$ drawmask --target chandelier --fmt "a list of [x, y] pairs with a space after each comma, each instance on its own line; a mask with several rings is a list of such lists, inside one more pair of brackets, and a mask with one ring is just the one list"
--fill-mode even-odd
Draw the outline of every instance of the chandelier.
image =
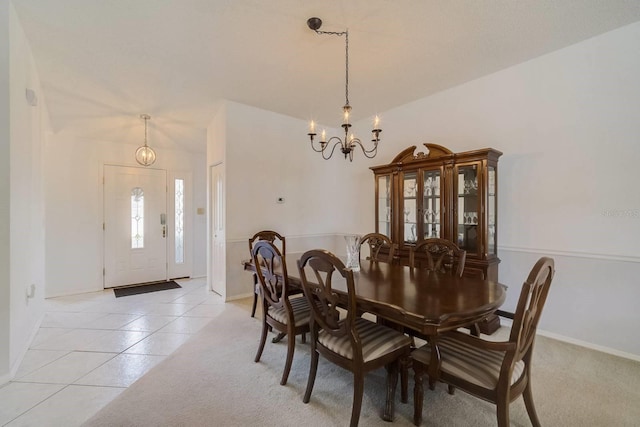
[[144, 120], [145, 126], [145, 130], [144, 145], [139, 147], [136, 151], [135, 156], [137, 162], [141, 165], [146, 167], [151, 165], [155, 162], [156, 158], [156, 153], [152, 148], [147, 145], [147, 121], [151, 119], [150, 115], [143, 114], [139, 117]]
[[325, 160], [330, 159], [338, 146], [345, 157], [352, 161], [353, 159], [354, 150], [359, 146], [366, 158], [373, 158], [377, 153], [377, 149], [380, 139], [379, 116], [375, 117], [372, 131], [372, 139], [373, 147], [367, 150], [360, 139], [355, 137], [350, 131], [351, 126], [350, 119], [351, 107], [349, 104], [349, 66], [348, 43], [348, 30], [340, 32], [319, 31], [323, 21], [315, 16], [307, 20], [307, 26], [318, 34], [324, 34], [341, 36], [345, 35], [345, 104], [343, 107], [343, 122], [341, 126], [344, 130], [344, 138], [334, 136], [326, 140], [326, 131], [323, 129], [320, 136], [319, 147], [318, 149], [314, 143], [314, 138], [316, 135], [316, 125], [314, 121], [310, 123], [308, 136], [310, 137], [311, 146], [314, 151], [320, 152]]

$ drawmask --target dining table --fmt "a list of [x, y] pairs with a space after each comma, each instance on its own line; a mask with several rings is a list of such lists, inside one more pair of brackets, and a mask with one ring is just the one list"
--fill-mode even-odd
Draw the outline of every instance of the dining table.
[[[440, 353], [438, 347], [438, 336], [445, 332], [463, 327], [468, 327], [484, 319], [502, 305], [506, 297], [506, 286], [495, 281], [473, 276], [459, 276], [431, 271], [423, 268], [414, 268], [396, 263], [388, 263], [361, 259], [359, 271], [353, 272], [357, 306], [359, 311], [371, 313], [386, 323], [398, 328], [409, 328], [427, 337], [432, 350], [432, 358], [428, 372], [430, 384], [438, 380], [440, 365]], [[285, 258], [289, 286], [296, 289], [301, 289], [301, 282], [297, 262], [302, 253], [288, 253]], [[332, 287], [338, 296], [347, 297], [346, 281], [338, 274], [332, 283]], [[388, 421], [393, 420], [393, 402], [386, 402], [383, 418]], [[244, 269], [255, 272], [255, 267], [251, 260], [243, 261]], [[401, 399], [406, 402], [406, 395]]]

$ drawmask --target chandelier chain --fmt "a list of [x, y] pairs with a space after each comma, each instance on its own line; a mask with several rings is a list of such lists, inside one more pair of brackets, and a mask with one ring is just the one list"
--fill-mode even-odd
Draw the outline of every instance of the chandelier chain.
[[345, 96], [346, 104], [344, 105], [349, 105], [349, 93], [348, 89], [349, 83], [349, 65], [348, 44], [348, 31], [345, 31], [346, 42], [345, 45], [345, 62], [346, 66], [345, 68], [346, 72], [345, 79]]
[[147, 146], [147, 123], [148, 119], [146, 117], [144, 118], [145, 122], [145, 134], [144, 145]]
[[345, 76], [345, 105], [349, 105], [349, 92], [348, 88], [349, 78], [349, 60], [348, 49], [349, 47], [348, 30], [340, 32], [325, 31], [317, 30], [313, 30], [318, 34], [325, 34], [330, 35], [345, 36], [345, 65], [346, 63], [345, 71], [346, 69]]

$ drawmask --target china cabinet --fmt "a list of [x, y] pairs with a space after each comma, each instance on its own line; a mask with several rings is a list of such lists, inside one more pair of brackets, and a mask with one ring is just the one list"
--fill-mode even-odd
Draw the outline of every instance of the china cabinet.
[[400, 263], [408, 264], [409, 248], [424, 239], [435, 237], [443, 238], [455, 242], [462, 249], [466, 250], [465, 275], [481, 275], [492, 280], [498, 281], [497, 232], [497, 188], [498, 180], [497, 165], [501, 152], [490, 148], [458, 153], [436, 144], [425, 143], [423, 148], [416, 150], [416, 146], [409, 147], [398, 154], [389, 164], [371, 167], [375, 175], [376, 219], [376, 232], [387, 235], [398, 246], [397, 257]]

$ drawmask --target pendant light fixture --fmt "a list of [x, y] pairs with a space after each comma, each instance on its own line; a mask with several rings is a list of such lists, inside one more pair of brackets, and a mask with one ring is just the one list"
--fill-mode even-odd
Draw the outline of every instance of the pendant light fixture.
[[135, 156], [137, 162], [141, 165], [146, 167], [152, 165], [156, 160], [156, 154], [154, 150], [147, 145], [147, 121], [152, 118], [147, 114], [143, 114], [139, 117], [144, 120], [145, 128], [144, 145], [139, 147], [136, 151]]
[[[373, 146], [367, 149], [359, 138], [349, 131], [352, 126], [350, 122], [351, 107], [349, 103], [349, 38], [348, 30], [341, 32], [321, 31], [322, 20], [316, 17], [308, 18], [307, 24], [310, 29], [321, 35], [328, 35], [345, 36], [345, 103], [343, 107], [343, 122], [341, 126], [344, 131], [344, 139], [336, 136], [327, 139], [325, 130], [322, 130], [318, 149], [315, 144], [316, 129], [315, 122], [311, 121], [308, 134], [311, 144], [313, 150], [322, 154], [323, 159], [327, 160], [332, 157], [336, 147], [339, 147], [345, 158], [352, 161], [355, 149], [359, 146], [365, 157], [372, 158], [376, 155], [381, 132], [378, 115], [374, 118], [371, 141]], [[329, 151], [330, 144], [332, 146]]]

